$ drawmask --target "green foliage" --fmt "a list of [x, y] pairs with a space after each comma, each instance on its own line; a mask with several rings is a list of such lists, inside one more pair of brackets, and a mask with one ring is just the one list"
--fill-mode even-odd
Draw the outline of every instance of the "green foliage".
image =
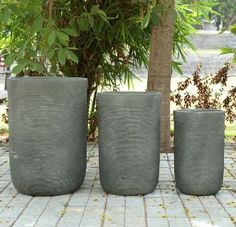
[[219, 3], [215, 6], [214, 5], [214, 10], [218, 12], [220, 15], [217, 16], [218, 23], [221, 23], [222, 21], [223, 27], [228, 27], [233, 24], [236, 23], [236, 0], [211, 0], [214, 1], [215, 3]]
[[132, 80], [135, 76], [132, 69], [148, 65], [151, 29], [152, 25], [159, 25], [164, 21], [167, 14], [171, 13], [176, 21], [175, 26], [173, 52], [176, 60], [173, 64], [174, 69], [181, 73], [181, 61], [186, 61], [184, 47], [194, 48], [188, 40], [189, 35], [195, 31], [194, 26], [199, 23], [202, 16], [206, 16], [211, 7], [204, 1], [190, 1], [176, 0], [176, 12], [171, 12], [169, 5], [159, 5], [156, 0], [109, 0], [99, 1], [88, 0], [84, 1], [72, 0], [55, 0], [52, 9], [50, 6], [51, 0], [2, 0], [0, 7], [0, 42], [6, 43], [3, 53], [6, 57], [6, 65], [16, 64], [12, 72], [18, 76], [26, 75], [31, 76], [45, 75], [70, 76], [79, 76], [88, 78], [89, 82], [88, 91], [88, 98], [90, 106], [90, 122], [96, 122], [96, 96], [97, 90], [107, 88], [116, 90], [121, 83], [132, 84]]
[[[227, 46], [221, 49], [221, 53], [222, 55], [227, 54], [233, 54], [233, 63], [236, 63], [236, 48], [231, 47]], [[236, 24], [233, 25], [229, 27], [231, 28], [229, 28], [232, 34], [236, 35]]]
[[13, 62], [17, 63], [13, 70], [13, 73], [19, 75], [32, 75], [36, 74], [45, 75], [61, 74], [58, 71], [58, 62], [61, 65], [65, 64], [68, 59], [75, 62], [78, 62], [76, 55], [64, 51], [71, 49], [72, 48], [69, 44], [69, 39], [77, 34], [76, 30], [68, 24], [65, 31], [59, 26], [58, 21], [48, 17], [48, 11], [46, 2], [43, 0], [21, 1], [10, 1], [4, 0], [0, 7], [0, 39], [4, 41], [8, 40], [8, 45], [4, 48], [7, 53], [6, 64], [10, 66]]

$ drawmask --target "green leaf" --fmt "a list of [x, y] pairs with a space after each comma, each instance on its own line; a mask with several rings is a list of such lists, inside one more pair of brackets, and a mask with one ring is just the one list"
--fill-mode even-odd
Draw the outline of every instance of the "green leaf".
[[73, 37], [77, 37], [78, 35], [75, 29], [65, 28], [60, 30], [62, 30], [62, 31], [68, 35]]
[[91, 27], [95, 26], [94, 25], [94, 18], [92, 16], [88, 15], [88, 19]]
[[144, 17], [142, 23], [142, 27], [143, 29], [147, 27], [149, 25], [151, 14], [150, 16], [150, 11], [148, 11], [148, 12]]
[[62, 32], [58, 31], [57, 30], [56, 34], [59, 39], [65, 40], [69, 40], [69, 36], [66, 34]]
[[99, 22], [97, 28], [97, 32], [100, 33], [101, 32], [103, 27], [104, 27], [105, 21], [103, 20], [99, 20]]
[[51, 50], [47, 53], [47, 57], [50, 61], [54, 56], [55, 54], [55, 50]]
[[31, 63], [29, 66], [29, 69], [32, 71], [36, 71], [37, 69], [37, 67], [35, 63]]
[[62, 32], [58, 31], [57, 30], [56, 34], [61, 44], [67, 46], [68, 45], [69, 37], [68, 35]]
[[30, 0], [24, 0], [23, 2], [22, 0], [22, 5], [25, 7], [27, 7], [28, 3], [29, 5]]
[[221, 54], [220, 52], [221, 55], [234, 53], [233, 49], [230, 47], [225, 47], [221, 49]]
[[11, 10], [8, 8], [6, 7], [2, 10], [1, 15], [1, 20], [3, 23], [7, 23], [9, 21], [11, 13]]
[[38, 63], [35, 63], [36, 67], [36, 71], [39, 72], [43, 72], [44, 68], [45, 69], [43, 65]]
[[9, 66], [13, 64], [15, 59], [15, 55], [14, 54], [10, 54], [6, 57], [5, 62], [5, 63], [8, 67]]
[[96, 5], [93, 5], [91, 9], [91, 13], [92, 15], [96, 15], [97, 14], [99, 9], [98, 8]]
[[236, 36], [236, 24], [235, 24], [233, 25], [232, 25], [230, 29], [231, 33], [235, 34]]
[[16, 75], [23, 71], [23, 70], [25, 66], [25, 64], [19, 64], [17, 65], [13, 68], [12, 73]]
[[90, 28], [88, 19], [86, 18], [88, 17], [83, 17], [79, 19], [79, 27], [81, 31], [89, 31]]
[[183, 75], [183, 72], [181, 68], [182, 63], [174, 61], [172, 61], [172, 68], [181, 75]]
[[42, 29], [43, 23], [43, 17], [42, 19], [41, 15], [37, 16], [37, 17], [34, 21], [32, 26], [32, 30], [34, 33], [38, 32]]
[[11, 4], [9, 7], [13, 12], [15, 15], [16, 16], [24, 17], [24, 12], [23, 11], [18, 4]]
[[53, 46], [52, 45], [55, 41], [56, 37], [56, 33], [57, 32], [53, 31], [49, 34], [47, 42], [49, 46]]
[[60, 49], [58, 52], [58, 59], [61, 65], [65, 65], [66, 61], [66, 55], [63, 49]]
[[67, 58], [78, 64], [78, 57], [71, 51], [67, 49], [65, 51], [67, 55]]

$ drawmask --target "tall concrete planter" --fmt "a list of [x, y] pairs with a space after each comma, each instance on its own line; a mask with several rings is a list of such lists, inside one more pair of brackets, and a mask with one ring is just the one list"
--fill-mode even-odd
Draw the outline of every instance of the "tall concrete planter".
[[79, 78], [37, 77], [39, 78], [26, 77], [21, 78], [8, 78], [9, 105], [10, 153], [10, 163], [11, 177], [14, 185], [18, 191], [24, 194], [35, 195], [58, 195], [72, 192], [77, 190], [83, 182], [86, 170], [86, 145], [87, 123], [87, 79]]
[[175, 130], [174, 135], [175, 157], [175, 176], [178, 189], [183, 193], [193, 195], [214, 195], [219, 191], [223, 182], [224, 162], [224, 112], [219, 110], [199, 109], [192, 110], [190, 109], [185, 109], [181, 110], [174, 111], [174, 124]]
[[142, 92], [106, 92], [98, 94], [99, 129], [99, 162], [100, 178], [103, 189], [109, 193], [121, 195], [139, 195], [151, 192], [155, 189], [158, 182], [159, 172], [160, 140], [160, 105], [161, 97], [160, 93], [152, 92], [148, 93]]

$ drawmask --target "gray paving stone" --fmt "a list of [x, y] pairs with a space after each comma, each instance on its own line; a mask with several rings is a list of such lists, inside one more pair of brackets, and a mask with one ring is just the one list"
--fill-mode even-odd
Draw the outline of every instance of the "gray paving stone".
[[28, 205], [24, 211], [20, 216], [16, 222], [15, 221], [14, 227], [30, 226], [34, 226], [36, 223], [38, 219], [46, 207], [51, 198], [52, 197], [34, 197]]
[[230, 217], [235, 219], [235, 225], [236, 223], [236, 208], [235, 207], [233, 208], [229, 207], [231, 208], [227, 207], [225, 209], [227, 213], [228, 213]]
[[203, 206], [188, 206], [190, 207], [186, 207], [186, 212], [189, 218], [197, 219], [201, 218], [200, 219], [202, 218], [203, 219], [208, 219], [209, 217], [209, 216], [206, 210]]
[[104, 208], [106, 203], [106, 196], [103, 194], [91, 193], [91, 194], [88, 201], [87, 206], [94, 207], [100, 207]]
[[1, 226], [9, 226], [13, 225], [19, 216], [23, 214], [22, 213], [28, 204], [32, 199], [32, 197], [30, 196], [26, 196], [19, 194], [15, 197], [15, 198], [11, 200], [11, 202], [6, 205], [4, 209], [0, 214], [0, 222]]
[[135, 227], [133, 226], [138, 227], [144, 227], [146, 226], [146, 222], [144, 218], [142, 217], [132, 217], [126, 216], [125, 221], [125, 227]]
[[226, 190], [221, 190], [216, 194], [216, 198], [220, 199], [224, 198], [233, 199], [233, 196], [230, 191]]
[[126, 196], [126, 206], [131, 207], [143, 207], [144, 205], [144, 200], [143, 196]]
[[223, 209], [225, 208], [213, 207], [206, 207], [206, 210], [208, 214], [211, 218], [227, 218], [229, 217], [225, 210]]
[[104, 221], [105, 217], [104, 212], [104, 208], [98, 207], [86, 207], [85, 210], [84, 214], [79, 226], [82, 227], [95, 227], [99, 226], [100, 227], [101, 225]]
[[170, 227], [191, 227], [191, 224], [188, 218], [169, 218]]
[[161, 192], [159, 188], [156, 189], [156, 190], [151, 193], [150, 193], [146, 195], [145, 194], [145, 198], [151, 197], [149, 198], [156, 197], [162, 197]]
[[5, 188], [9, 185], [10, 181], [4, 181], [0, 180], [0, 190]]
[[164, 206], [165, 205], [158, 205], [156, 206], [147, 207], [146, 209], [147, 213], [147, 218], [167, 218], [167, 212]]
[[210, 218], [192, 218], [194, 219], [190, 219], [192, 226], [193, 227], [204, 227], [202, 226], [207, 227], [214, 227], [213, 223], [211, 222]]
[[148, 227], [159, 227], [157, 226], [164, 227], [169, 227], [169, 223], [167, 218], [147, 218]]
[[161, 154], [162, 163], [160, 170], [161, 175], [159, 184], [154, 192], [144, 196], [123, 196], [109, 195], [102, 190], [99, 181], [97, 147], [90, 149], [90, 158], [92, 163], [87, 169], [87, 173], [85, 181], [81, 189], [73, 194], [53, 197], [31, 197], [18, 194], [14, 187], [10, 181], [9, 162], [0, 165], [0, 169], [5, 173], [0, 176], [0, 227], [7, 227], [11, 226], [22, 227], [32, 226], [41, 227], [49, 227], [53, 226], [62, 227], [121, 227], [125, 226], [136, 227], [166, 227], [178, 227], [199, 226], [230, 227], [236, 225], [236, 193], [228, 187], [235, 187], [235, 177], [231, 168], [236, 168], [236, 160], [233, 155], [236, 146], [226, 144], [227, 147], [226, 152], [227, 161], [226, 168], [226, 176], [223, 189], [215, 196], [199, 197], [186, 195], [179, 193], [175, 186], [173, 175], [173, 154]]
[[104, 226], [124, 226], [125, 222], [125, 206], [117, 207], [111, 206], [113, 207], [107, 207], [106, 209], [104, 221]]
[[133, 206], [127, 207], [126, 205], [125, 213], [126, 219], [127, 217], [130, 218], [144, 218], [145, 216], [145, 211], [143, 206], [139, 207], [135, 207]]
[[87, 204], [91, 193], [91, 189], [81, 189], [76, 192], [74, 193], [73, 194], [68, 204], [68, 206], [77, 207], [85, 207]]
[[124, 207], [125, 205], [125, 197], [123, 196], [113, 195], [109, 194], [111, 195], [108, 195], [107, 203], [107, 207]]
[[212, 222], [215, 227], [219, 226], [220, 227], [235, 227], [235, 226], [231, 219], [229, 218], [212, 218]]
[[145, 203], [146, 207], [154, 206], [154, 207], [158, 206], [162, 206], [163, 204], [163, 199], [160, 197], [155, 198], [149, 197], [145, 197]]
[[48, 204], [47, 205], [46, 209], [43, 212], [37, 221], [35, 226], [38, 227], [46, 226], [48, 227], [52, 227], [56, 225], [60, 219], [61, 218], [62, 218], [65, 213], [65, 210], [71, 195], [65, 195], [61, 196], [58, 196], [52, 197]]
[[198, 197], [192, 197], [188, 198], [184, 197], [186, 198], [182, 198], [182, 203], [183, 201], [184, 206], [188, 207], [191, 206], [202, 206], [202, 204], [199, 199]]
[[78, 226], [82, 219], [85, 208], [86, 207], [75, 207], [69, 206], [67, 207], [66, 208], [64, 214], [60, 220], [59, 221], [57, 226], [60, 227], [74, 227]]

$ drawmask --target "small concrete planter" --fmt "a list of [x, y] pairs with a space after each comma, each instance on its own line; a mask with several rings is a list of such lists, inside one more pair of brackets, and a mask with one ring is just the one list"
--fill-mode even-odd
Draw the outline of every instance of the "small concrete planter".
[[175, 130], [174, 135], [175, 157], [175, 177], [177, 186], [181, 193], [192, 195], [214, 195], [219, 191], [223, 183], [224, 161], [224, 112], [219, 110], [199, 109], [192, 110], [190, 109], [185, 109], [181, 110], [174, 111], [174, 124]]
[[87, 79], [81, 78], [38, 77], [34, 78], [30, 77], [25, 77], [21, 78], [8, 78], [9, 105], [10, 153], [10, 167], [12, 180], [14, 185], [19, 192], [30, 195], [56, 195], [74, 192], [78, 189], [83, 182], [86, 170], [86, 145], [87, 123]]
[[149, 193], [155, 189], [158, 182], [159, 172], [160, 140], [160, 105], [161, 97], [160, 93], [152, 92], [107, 92], [98, 94], [99, 129], [99, 152], [100, 174], [100, 178], [103, 189], [109, 193], [120, 195], [139, 195]]

